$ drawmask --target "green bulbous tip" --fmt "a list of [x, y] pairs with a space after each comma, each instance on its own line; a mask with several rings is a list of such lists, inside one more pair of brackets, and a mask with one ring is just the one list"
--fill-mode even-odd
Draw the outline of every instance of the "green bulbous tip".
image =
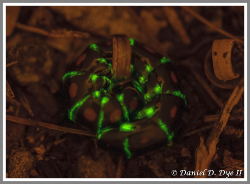
[[133, 38], [129, 38], [130, 44], [132, 46], [134, 46], [134, 39]]

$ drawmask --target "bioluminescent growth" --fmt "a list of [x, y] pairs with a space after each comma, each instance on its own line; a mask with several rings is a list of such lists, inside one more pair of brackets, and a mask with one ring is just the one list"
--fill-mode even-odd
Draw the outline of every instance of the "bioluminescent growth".
[[171, 62], [170, 59], [165, 58], [167, 57], [162, 57], [161, 60], [162, 65], [163, 64], [169, 62]]
[[132, 46], [134, 46], [134, 39], [133, 38], [129, 38], [130, 44]]
[[149, 93], [145, 93], [147, 94], [144, 94], [144, 98], [147, 102], [150, 101], [151, 97]]
[[125, 118], [128, 122], [129, 120], [129, 118], [127, 109], [125, 105], [124, 104], [124, 94], [123, 93], [118, 95], [117, 94], [117, 98], [121, 105], [123, 109]]
[[152, 66], [148, 65], [146, 65], [146, 71], [149, 73], [153, 71], [153, 70]]
[[99, 48], [96, 44], [92, 43], [91, 43], [89, 47], [89, 48], [94, 50], [97, 51], [99, 50]]
[[63, 83], [67, 78], [71, 78], [77, 75], [82, 75], [85, 73], [76, 71], [72, 71], [67, 73], [63, 76], [63, 79], [62, 77]]
[[186, 97], [182, 92], [178, 90], [176, 91], [169, 90], [165, 92], [167, 93], [165, 94], [169, 94], [182, 98], [185, 102], [185, 104], [187, 104]]
[[91, 95], [89, 95], [85, 96], [82, 100], [79, 101], [70, 109], [69, 114], [68, 116], [71, 121], [75, 122], [76, 116], [77, 113], [79, 109], [82, 105], [90, 96]]
[[156, 113], [157, 109], [154, 108], [156, 107], [148, 107], [150, 108], [146, 108], [141, 111], [137, 114], [137, 119], [141, 119], [146, 117], [149, 118], [150, 118]]
[[167, 124], [164, 124], [159, 118], [159, 122], [157, 123], [159, 123], [159, 127], [165, 132], [168, 137], [168, 141], [171, 142], [172, 138], [173, 138], [174, 134], [172, 131], [170, 134], [169, 128], [165, 125]]
[[142, 88], [140, 84], [136, 81], [133, 81], [134, 86], [138, 91], [142, 93]]
[[107, 64], [107, 61], [103, 58], [98, 58], [97, 60], [101, 62], [99, 63], [103, 63]]
[[147, 77], [145, 76], [141, 76], [143, 77], [139, 77], [139, 81], [142, 85], [143, 84], [147, 82]]
[[106, 128], [102, 129], [98, 135], [97, 139], [99, 140], [100, 139], [102, 135], [111, 130], [113, 129], [111, 128]]
[[132, 154], [130, 150], [129, 149], [129, 142], [128, 138], [126, 138], [123, 144], [124, 146], [124, 150], [126, 154], [128, 159], [131, 158]]
[[162, 91], [162, 84], [161, 86], [158, 84], [156, 84], [155, 88], [154, 86], [154, 91], [156, 94], [160, 94]]
[[92, 85], [94, 83], [99, 76], [95, 74], [91, 74], [90, 77], [92, 81]]
[[99, 135], [101, 132], [102, 123], [104, 118], [104, 114], [103, 107], [109, 100], [109, 98], [107, 97], [103, 97], [101, 101], [101, 108], [99, 116], [98, 123], [97, 134]]
[[100, 97], [100, 91], [94, 91], [93, 94], [95, 98], [99, 99]]
[[144, 110], [144, 111], [147, 117], [150, 118], [155, 114], [156, 110], [154, 107], [150, 107]]
[[121, 125], [119, 130], [125, 132], [129, 132], [134, 130], [135, 129], [135, 125], [131, 123], [125, 123], [121, 124]]

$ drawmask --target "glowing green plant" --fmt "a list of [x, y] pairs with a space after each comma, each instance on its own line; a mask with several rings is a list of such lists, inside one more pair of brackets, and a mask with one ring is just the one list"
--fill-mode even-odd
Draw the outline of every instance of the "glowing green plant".
[[165, 58], [167, 57], [162, 57], [161, 60], [162, 65], [163, 64], [169, 62], [171, 62], [170, 59]]
[[165, 132], [168, 137], [168, 141], [171, 142], [172, 138], [173, 138], [174, 134], [173, 132], [170, 133], [169, 129], [166, 125], [166, 124], [163, 123], [162, 120], [159, 119], [159, 123], [158, 121], [159, 125], [159, 127]]
[[64, 83], [66, 79], [71, 78], [77, 75], [82, 75], [85, 73], [76, 71], [73, 71], [66, 73], [63, 77], [62, 79]]
[[94, 50], [97, 51], [99, 50], [99, 48], [96, 44], [92, 43], [91, 43], [89, 47], [89, 48]]
[[128, 159], [131, 158], [132, 154], [130, 150], [129, 149], [129, 142], [128, 138], [126, 138], [123, 144], [124, 146], [124, 150], [126, 154]]
[[123, 93], [118, 95], [117, 94], [117, 98], [121, 105], [123, 109], [124, 113], [124, 115], [127, 121], [129, 121], [129, 118], [127, 109], [125, 105], [124, 104], [124, 94]]
[[164, 93], [169, 94], [182, 98], [185, 102], [185, 104], [187, 104], [186, 97], [182, 92], [178, 90], [176, 91], [169, 90]]
[[71, 121], [75, 122], [76, 116], [76, 115], [78, 111], [82, 105], [90, 96], [91, 95], [88, 95], [86, 96], [81, 100], [76, 103], [70, 110], [68, 116]]
[[134, 46], [134, 39], [133, 38], [129, 38], [130, 44], [132, 46]]

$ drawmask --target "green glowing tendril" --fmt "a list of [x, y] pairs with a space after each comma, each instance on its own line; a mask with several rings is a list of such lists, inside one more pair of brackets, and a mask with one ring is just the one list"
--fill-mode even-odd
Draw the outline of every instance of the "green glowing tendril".
[[172, 132], [170, 133], [169, 129], [166, 125], [166, 124], [163, 123], [162, 120], [159, 119], [159, 127], [165, 132], [168, 137], [168, 140], [170, 143], [174, 135], [174, 132]]
[[99, 116], [98, 123], [97, 134], [99, 135], [101, 132], [102, 123], [104, 118], [104, 113], [103, 108], [105, 104], [109, 101], [109, 98], [107, 97], [103, 97], [101, 101], [101, 108]]
[[88, 95], [86, 96], [81, 100], [76, 103], [70, 110], [68, 116], [71, 121], [75, 122], [76, 116], [76, 115], [78, 111], [82, 105], [90, 96], [91, 95]]
[[123, 109], [124, 113], [124, 115], [127, 121], [129, 121], [129, 118], [127, 109], [125, 105], [124, 104], [124, 94], [123, 93], [118, 95], [117, 94], [117, 98], [121, 105]]
[[100, 131], [100, 134], [99, 132], [97, 139], [98, 137], [98, 141], [100, 139], [103, 134], [113, 129], [111, 128], [104, 128], [104, 129]]
[[107, 64], [107, 62], [104, 58], [100, 58], [96, 60], [100, 61], [100, 63], [103, 63]]
[[76, 71], [73, 71], [66, 73], [63, 77], [62, 79], [64, 83], [66, 79], [71, 78], [77, 75], [83, 75], [84, 73]]
[[99, 50], [99, 48], [96, 44], [92, 43], [91, 43], [89, 47], [89, 48], [94, 50], [97, 51]]
[[163, 64], [169, 62], [171, 62], [170, 59], [165, 58], [167, 57], [162, 57], [161, 60], [162, 65]]
[[175, 91], [169, 90], [164, 93], [169, 94], [182, 98], [185, 102], [186, 105], [187, 103], [186, 96], [180, 91]]
[[124, 150], [126, 154], [128, 159], [131, 158], [132, 154], [130, 150], [129, 149], [129, 142], [128, 138], [126, 138], [123, 144], [124, 146]]
[[141, 94], [142, 92], [142, 88], [140, 84], [136, 81], [133, 81], [134, 86]]

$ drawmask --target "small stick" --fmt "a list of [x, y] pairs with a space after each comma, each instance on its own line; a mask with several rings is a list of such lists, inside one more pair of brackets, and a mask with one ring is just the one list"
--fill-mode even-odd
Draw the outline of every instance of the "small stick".
[[76, 31], [68, 31], [61, 33], [50, 33], [42, 29], [31, 26], [26, 25], [19, 23], [17, 23], [16, 26], [17, 28], [27, 31], [37, 33], [45, 36], [57, 38], [67, 38], [65, 37], [74, 38], [72, 37], [79, 38], [87, 38], [89, 37], [89, 33], [87, 33]]
[[90, 133], [81, 130], [69, 128], [55, 125], [47, 123], [42, 122], [38, 122], [21, 118], [15, 117], [10, 115], [6, 115], [6, 120], [12, 121], [13, 122], [20, 123], [26, 125], [37, 126], [37, 125], [42, 127], [54, 130], [61, 131], [69, 133], [77, 134], [82, 135], [93, 137], [97, 137], [97, 136], [93, 134], [88, 134]]
[[[219, 117], [219, 115], [206, 115], [208, 116], [204, 116], [204, 120], [202, 121], [207, 122], [217, 121]], [[229, 120], [238, 120], [243, 121], [244, 119], [245, 118], [239, 115], [231, 115], [229, 118]]]
[[188, 45], [192, 42], [191, 41], [187, 33], [184, 28], [180, 19], [177, 13], [173, 7], [171, 7], [165, 6], [167, 7], [163, 7], [164, 12], [169, 22], [176, 32], [178, 33], [184, 44]]
[[190, 8], [185, 6], [181, 7], [181, 8], [190, 14], [203, 23], [208, 26], [212, 28], [218, 32], [230, 38], [232, 38], [236, 40], [240, 43], [243, 43], [244, 45], [244, 41], [240, 39], [235, 36], [234, 36], [227, 32], [215, 26], [206, 19], [205, 18], [201, 16]]
[[[208, 130], [212, 128], [213, 128], [214, 125], [210, 125], [203, 127], [199, 129], [192, 131], [184, 135], [185, 136], [189, 136], [203, 131]], [[218, 118], [217, 117], [217, 119], [218, 119]]]
[[[196, 166], [195, 171], [203, 171], [206, 169], [208, 170], [211, 163], [217, 150], [216, 146], [219, 140], [219, 137], [221, 133], [226, 125], [232, 109], [238, 102], [240, 99], [244, 91], [243, 81], [241, 81], [239, 85], [234, 90], [226, 104], [221, 112], [220, 116], [218, 120], [215, 124], [209, 136], [205, 143], [204, 138], [200, 137], [200, 144], [196, 151], [195, 155], [196, 159]], [[201, 177], [203, 178], [207, 177], [207, 172], [204, 173], [206, 174], [198, 176], [194, 176], [197, 178]]]
[[195, 69], [191, 68], [190, 68], [195, 77], [203, 87], [208, 93], [218, 106], [221, 108], [223, 107], [223, 103], [222, 102], [219, 98], [213, 91], [204, 79], [197, 73]]
[[17, 63], [17, 61], [16, 61], [6, 64], [6, 68], [7, 67], [11, 66]]

